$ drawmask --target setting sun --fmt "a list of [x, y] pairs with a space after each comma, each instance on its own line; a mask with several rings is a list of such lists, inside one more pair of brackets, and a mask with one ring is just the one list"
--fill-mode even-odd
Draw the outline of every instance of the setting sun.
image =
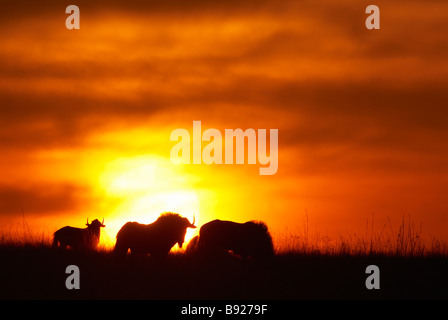
[[[122, 225], [130, 220], [145, 224], [154, 222], [162, 212], [176, 212], [187, 218], [192, 222], [193, 218], [198, 222], [200, 215], [199, 200], [191, 181], [193, 177], [186, 174], [181, 174], [170, 164], [169, 159], [157, 157], [136, 157], [134, 158], [120, 158], [108, 164], [100, 177], [100, 186], [104, 189], [106, 197], [114, 201], [116, 205], [109, 214], [107, 221], [107, 227], [103, 234], [103, 238], [109, 247], [114, 244], [114, 237]], [[185, 241], [188, 242], [194, 234], [195, 229], [188, 229]]]

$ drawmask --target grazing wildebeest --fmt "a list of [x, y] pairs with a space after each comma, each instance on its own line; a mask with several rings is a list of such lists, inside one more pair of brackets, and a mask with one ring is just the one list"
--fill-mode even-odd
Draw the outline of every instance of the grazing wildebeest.
[[199, 236], [194, 236], [189, 242], [185, 250], [186, 253], [190, 253], [198, 251], [197, 250], [197, 248]]
[[272, 239], [265, 223], [261, 222], [250, 221], [245, 223], [238, 223], [229, 221], [214, 220], [205, 224], [200, 228], [199, 235], [197, 242], [197, 248], [199, 252], [205, 252], [210, 253], [214, 252], [231, 251], [235, 254], [243, 257], [268, 258], [274, 254]]
[[120, 230], [117, 234], [116, 239], [115, 252], [119, 254], [126, 254], [129, 248], [132, 253], [148, 253], [153, 256], [158, 257], [163, 257], [167, 255], [173, 246], [177, 243], [181, 248], [184, 241], [187, 228], [196, 228], [193, 217], [193, 223], [190, 223], [188, 219], [180, 216], [179, 214], [169, 212], [161, 215], [154, 223], [148, 224], [140, 224], [136, 222], [127, 222]]
[[99, 243], [100, 233], [100, 228], [105, 227], [104, 220], [100, 223], [98, 219], [96, 219], [89, 224], [88, 218], [87, 221], [87, 228], [78, 228], [67, 226], [57, 230], [54, 234], [53, 242], [52, 247], [58, 247], [58, 243], [62, 247], [66, 247], [68, 246], [74, 249], [95, 249]]

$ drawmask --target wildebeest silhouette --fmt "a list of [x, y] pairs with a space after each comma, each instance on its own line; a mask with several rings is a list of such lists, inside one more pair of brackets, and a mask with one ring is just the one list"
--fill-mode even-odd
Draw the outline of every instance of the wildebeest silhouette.
[[197, 228], [194, 224], [194, 217], [191, 224], [187, 218], [182, 217], [176, 213], [169, 212], [161, 214], [156, 221], [150, 224], [142, 224], [135, 222], [128, 222], [118, 231], [116, 238], [116, 243], [114, 251], [118, 254], [126, 254], [129, 248], [132, 254], [138, 253], [149, 254], [156, 257], [162, 257], [166, 256], [174, 245], [178, 242], [179, 247], [182, 247], [184, 241], [187, 228]]
[[199, 236], [196, 235], [196, 236], [191, 239], [188, 244], [185, 250], [186, 253], [192, 253], [197, 251], [198, 242]]
[[100, 228], [105, 227], [104, 220], [101, 223], [97, 218], [89, 224], [88, 218], [87, 220], [87, 228], [78, 228], [66, 226], [56, 231], [53, 236], [53, 240], [52, 247], [55, 248], [59, 246], [66, 248], [67, 246], [73, 249], [94, 249], [98, 246], [100, 235]]
[[261, 222], [251, 221], [244, 223], [239, 223], [230, 221], [214, 220], [204, 224], [200, 229], [198, 239], [193, 239], [192, 247], [196, 241], [198, 252], [207, 253], [229, 251], [244, 258], [250, 257], [257, 258], [266, 258], [271, 257], [274, 253], [272, 238], [265, 223]]

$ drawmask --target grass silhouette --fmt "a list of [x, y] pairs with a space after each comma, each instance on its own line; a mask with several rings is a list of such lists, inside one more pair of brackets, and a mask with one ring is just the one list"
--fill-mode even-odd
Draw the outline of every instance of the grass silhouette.
[[[400, 225], [394, 229], [389, 219], [378, 232], [374, 232], [373, 218], [367, 225], [365, 234], [348, 236], [331, 239], [327, 236], [311, 235], [309, 224], [305, 221], [301, 232], [273, 235], [276, 246], [276, 255], [268, 261], [259, 261], [255, 259], [244, 259], [228, 254], [211, 257], [179, 251], [171, 252], [166, 259], [159, 260], [147, 255], [116, 257], [110, 248], [100, 245], [96, 251], [79, 251], [50, 248], [51, 235], [43, 232], [34, 232], [27, 227], [0, 235], [0, 259], [2, 263], [0, 269], [0, 299], [253, 299], [448, 299], [448, 278], [446, 274], [448, 259], [446, 244], [435, 239], [423, 239], [421, 225], [416, 225], [408, 218], [403, 218]], [[381, 290], [367, 290], [365, 286], [366, 267], [373, 264], [381, 269]], [[80, 268], [81, 290], [69, 290], [65, 288], [66, 267], [73, 264]]]
[[366, 256], [371, 255], [379, 255], [401, 257], [426, 256], [448, 256], [448, 245], [434, 237], [424, 238], [422, 231], [422, 223], [417, 227], [410, 217], [402, 217], [401, 223], [398, 228], [394, 228], [389, 218], [378, 233], [374, 231], [374, 214], [371, 221], [367, 220], [365, 234], [341, 235], [336, 238], [332, 238], [326, 235], [321, 235], [317, 232], [313, 237], [310, 233], [307, 215], [302, 231], [291, 232], [287, 230], [282, 234], [276, 235], [277, 243], [276, 248], [278, 253], [305, 254], [338, 255]]

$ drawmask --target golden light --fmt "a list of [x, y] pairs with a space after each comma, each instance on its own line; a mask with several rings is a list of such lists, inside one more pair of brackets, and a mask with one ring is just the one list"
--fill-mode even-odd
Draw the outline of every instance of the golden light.
[[[102, 242], [108, 247], [114, 246], [116, 233], [126, 222], [131, 221], [147, 224], [156, 220], [162, 212], [176, 212], [192, 221], [194, 216], [197, 222], [200, 215], [199, 208], [199, 199], [191, 183], [194, 177], [179, 172], [169, 159], [153, 156], [141, 156], [132, 158], [120, 158], [108, 164], [100, 178], [100, 185], [106, 191], [106, 196], [117, 204], [105, 221], [106, 227], [102, 235]], [[185, 244], [197, 233], [197, 229], [188, 228], [185, 240]]]

